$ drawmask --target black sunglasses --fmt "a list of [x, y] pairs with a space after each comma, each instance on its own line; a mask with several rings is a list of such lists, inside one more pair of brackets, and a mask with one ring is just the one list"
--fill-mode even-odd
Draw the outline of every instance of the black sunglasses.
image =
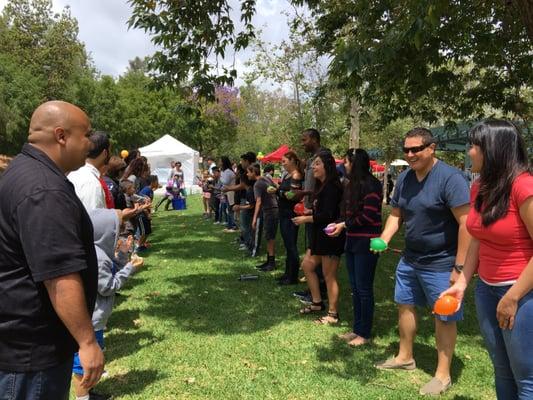
[[403, 153], [407, 154], [410, 152], [412, 152], [414, 154], [419, 152], [425, 149], [431, 145], [432, 143], [422, 145], [413, 147], [403, 147], [402, 149]]

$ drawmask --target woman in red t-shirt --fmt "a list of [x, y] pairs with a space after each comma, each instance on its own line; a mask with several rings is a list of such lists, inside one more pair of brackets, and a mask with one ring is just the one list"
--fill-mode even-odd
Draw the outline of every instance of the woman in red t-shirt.
[[533, 331], [533, 177], [528, 161], [526, 147], [518, 129], [508, 121], [487, 121], [477, 124], [470, 132], [472, 172], [480, 172], [480, 178], [473, 185], [471, 191], [471, 207], [467, 221], [467, 228], [473, 238], [468, 251], [463, 271], [456, 283], [441, 295], [450, 294], [462, 301], [467, 284], [476, 271], [479, 275], [475, 293], [477, 316], [483, 337], [494, 367], [497, 398], [507, 400], [533, 398], [533, 347], [530, 342]]

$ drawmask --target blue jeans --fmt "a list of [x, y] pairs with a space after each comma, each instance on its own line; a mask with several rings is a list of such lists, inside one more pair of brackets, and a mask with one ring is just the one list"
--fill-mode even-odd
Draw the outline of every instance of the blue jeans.
[[236, 228], [235, 220], [234, 219], [232, 207], [229, 207], [229, 204], [226, 202], [221, 202], [220, 205], [220, 213], [221, 223], [225, 217], [227, 225], [227, 228], [231, 229]]
[[375, 305], [373, 287], [376, 267], [379, 256], [371, 253], [365, 254], [358, 254], [346, 251], [346, 265], [352, 292], [352, 298], [354, 319], [353, 324], [353, 332], [365, 339], [369, 339], [371, 335]]
[[240, 211], [242, 236], [243, 236], [244, 243], [250, 252], [253, 248], [254, 238], [252, 229], [253, 209], [244, 209]]
[[509, 330], [502, 330], [499, 326], [496, 316], [497, 304], [511, 286], [491, 286], [479, 280], [476, 287], [475, 296], [477, 315], [482, 335], [494, 368], [497, 398], [501, 400], [511, 400], [518, 399], [522, 400], [533, 399], [533, 347], [530, 342], [533, 335], [533, 291], [524, 296], [519, 302], [513, 329]]
[[299, 227], [293, 223], [290, 216], [281, 215], [279, 221], [281, 234], [286, 251], [285, 274], [288, 279], [292, 281], [297, 281], [300, 264], [299, 254], [297, 244]]
[[70, 387], [72, 362], [72, 357], [70, 357], [61, 364], [41, 371], [31, 372], [14, 372], [0, 371], [0, 400], [68, 400]]
[[228, 222], [228, 203], [226, 202], [222, 202], [222, 200], [219, 204], [220, 210], [219, 214], [220, 218], [220, 222], [226, 224], [227, 226]]
[[221, 222], [220, 211], [220, 201], [217, 196], [213, 193], [211, 199], [210, 205], [214, 212], [214, 221], [217, 222]]

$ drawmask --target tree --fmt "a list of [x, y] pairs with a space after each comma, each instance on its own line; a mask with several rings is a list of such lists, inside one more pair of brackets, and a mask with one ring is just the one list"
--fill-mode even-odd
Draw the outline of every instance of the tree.
[[76, 19], [71, 16], [69, 7], [65, 7], [59, 16], [53, 13], [51, 0], [10, 0], [4, 8], [2, 18], [5, 24], [0, 42], [0, 53], [8, 54], [19, 63], [30, 69], [35, 76], [41, 77], [46, 81], [45, 94], [46, 99], [59, 99], [68, 100], [70, 96], [70, 89], [80, 71], [90, 69], [88, 58], [83, 44], [77, 39], [78, 31], [78, 25]]
[[[307, 4], [313, 11], [319, 36], [315, 44], [319, 50], [333, 58], [330, 73], [349, 97], [356, 96], [363, 110], [370, 105], [380, 109], [379, 114], [384, 123], [409, 116], [414, 116], [433, 123], [441, 119], [447, 120], [485, 117], [488, 109], [495, 109], [526, 120], [530, 117], [532, 105], [527, 94], [531, 89], [531, 43], [528, 34], [533, 6], [531, 0], [448, 1], [444, 0], [401, 0], [393, 2], [382, 0], [349, 0], [341, 2], [333, 0], [292, 0], [295, 5]], [[233, 39], [234, 27], [229, 11], [229, 2], [222, 0], [207, 0], [196, 2], [149, 2], [142, 0], [133, 0], [134, 10], [131, 23], [155, 34], [154, 41], [165, 49], [165, 56], [155, 55], [152, 65], [165, 75], [184, 79], [190, 70], [197, 79], [193, 82], [208, 91], [214, 87], [210, 82], [228, 75], [209, 75], [208, 50], [212, 48], [216, 54], [224, 55], [227, 48], [243, 49], [254, 34], [250, 23], [255, 1], [242, 1], [242, 14], [246, 24], [246, 32], [239, 41]], [[521, 20], [515, 13], [521, 6], [523, 15]]]
[[218, 69], [226, 54], [227, 48], [231, 47], [237, 51], [248, 46], [250, 39], [254, 37], [254, 28], [251, 21], [255, 11], [256, 0], [240, 0], [240, 20], [243, 24], [242, 30], [238, 30], [233, 20], [229, 3], [223, 0], [184, 0], [168, 2], [149, 0], [128, 0], [133, 9], [128, 26], [143, 29], [153, 35], [153, 43], [161, 48], [150, 60], [150, 66], [157, 71], [157, 81], [179, 87], [190, 79], [191, 86], [198, 89], [199, 94], [213, 99], [216, 86], [232, 85], [237, 75], [233, 62], [230, 67], [222, 67], [222, 73], [213, 73], [212, 68]]
[[384, 122], [407, 116], [415, 116], [434, 123], [441, 118], [448, 119], [477, 118], [485, 116], [487, 107], [527, 118], [532, 104], [525, 101], [524, 91], [531, 90], [531, 45], [523, 25], [511, 16], [502, 1], [481, 2], [404, 0], [392, 3], [381, 1], [350, 1], [337, 6], [332, 2], [316, 2], [317, 29], [321, 34], [316, 46], [334, 56], [331, 72], [343, 87], [356, 90], [363, 104], [378, 107]]

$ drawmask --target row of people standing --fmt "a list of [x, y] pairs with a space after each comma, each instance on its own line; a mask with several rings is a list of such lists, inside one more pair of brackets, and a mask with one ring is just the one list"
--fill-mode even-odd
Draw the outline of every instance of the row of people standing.
[[[277, 191], [281, 231], [287, 253], [287, 270], [282, 278], [293, 277], [298, 261], [297, 241], [298, 227], [305, 224], [307, 248], [302, 265], [311, 294], [310, 303], [299, 311], [303, 314], [323, 313], [326, 307], [319, 285], [321, 274], [327, 285], [327, 314], [315, 321], [321, 324], [336, 324], [339, 320], [337, 270], [344, 251], [352, 294], [353, 328], [340, 337], [354, 347], [368, 344], [372, 336], [374, 305], [373, 283], [379, 256], [369, 250], [370, 238], [379, 237], [387, 243], [405, 226], [405, 248], [396, 270], [394, 299], [398, 306], [400, 342], [398, 354], [375, 365], [381, 370], [412, 370], [416, 368], [413, 348], [417, 327], [417, 306], [432, 306], [443, 294], [452, 294], [462, 301], [466, 286], [475, 272], [480, 274], [476, 290], [476, 306], [481, 332], [494, 366], [497, 395], [499, 399], [527, 399], [533, 395], [532, 354], [526, 337], [531, 328], [533, 306], [533, 179], [525, 145], [518, 129], [508, 121], [487, 121], [475, 126], [470, 132], [472, 171], [481, 174], [470, 190], [464, 174], [435, 157], [436, 141], [428, 129], [416, 128], [407, 133], [402, 148], [410, 168], [399, 176], [391, 201], [392, 210], [382, 231], [381, 220], [382, 189], [380, 182], [372, 176], [367, 153], [361, 149], [348, 151], [344, 161], [346, 175], [340, 180], [331, 153], [320, 147], [315, 130], [303, 132], [302, 143], [314, 142], [312, 157], [307, 162], [303, 187], [291, 201], [305, 200], [305, 216], [294, 216], [289, 207], [283, 210], [286, 188], [302, 178], [292, 167], [290, 156], [283, 160], [291, 180], [281, 184]], [[421, 395], [439, 395], [451, 387], [451, 368], [457, 335], [457, 322], [464, 318], [461, 306], [451, 315], [434, 315], [437, 359], [434, 376], [419, 389]]]
[[[449, 293], [462, 301], [466, 286], [475, 272], [480, 274], [476, 290], [476, 306], [481, 332], [494, 366], [496, 389], [498, 399], [524, 399], [533, 397], [533, 354], [526, 338], [531, 329], [533, 308], [533, 179], [525, 145], [518, 129], [508, 121], [486, 121], [475, 126], [470, 132], [472, 170], [481, 176], [471, 189], [462, 172], [435, 158], [436, 142], [428, 128], [415, 128], [406, 134], [403, 150], [410, 169], [400, 175], [391, 200], [392, 210], [381, 233], [381, 185], [369, 173], [368, 157], [364, 150], [348, 151], [345, 160], [346, 174], [342, 199], [336, 208], [340, 190], [333, 168], [334, 162], [327, 152], [319, 151], [313, 163], [313, 176], [317, 179], [310, 215], [294, 218], [295, 223], [312, 223], [310, 246], [302, 264], [312, 296], [312, 303], [300, 311], [305, 314], [319, 312], [325, 308], [316, 280], [316, 265], [321, 262], [328, 289], [328, 314], [315, 322], [323, 324], [338, 323], [338, 286], [335, 275], [340, 253], [345, 252], [352, 293], [354, 320], [353, 329], [340, 337], [354, 346], [366, 345], [371, 337], [374, 305], [373, 286], [377, 256], [369, 251], [370, 238], [379, 237], [388, 244], [403, 224], [405, 228], [405, 248], [396, 270], [394, 299], [399, 308], [400, 351], [393, 357], [375, 365], [382, 370], [411, 370], [416, 368], [413, 349], [417, 326], [417, 306], [433, 306], [440, 297]], [[437, 364], [434, 376], [418, 391], [423, 395], [439, 395], [451, 387], [451, 366], [457, 335], [457, 321], [463, 320], [463, 310], [461, 306], [451, 315], [434, 315], [437, 353]], [[346, 241], [328, 242], [323, 236], [339, 239], [346, 229]], [[328, 223], [332, 224], [326, 234], [322, 230]]]

